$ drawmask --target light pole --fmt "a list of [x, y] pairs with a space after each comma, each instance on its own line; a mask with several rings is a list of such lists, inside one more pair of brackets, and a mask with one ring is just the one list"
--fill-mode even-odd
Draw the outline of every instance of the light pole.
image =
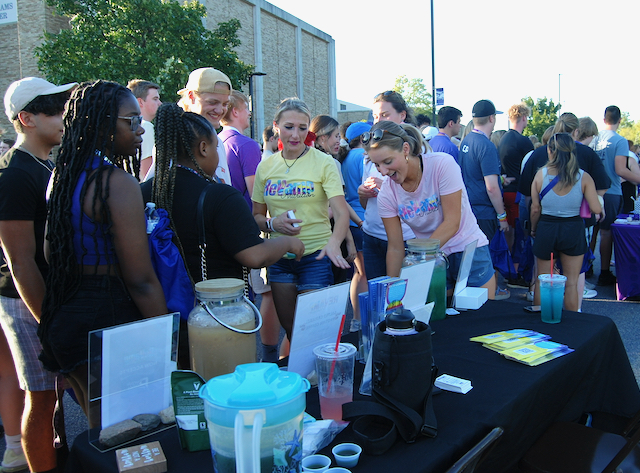
[[434, 0], [431, 0], [430, 4], [431, 8], [431, 45], [432, 67], [432, 122], [433, 126], [436, 126], [436, 96], [435, 73], [434, 45]]
[[266, 76], [267, 74], [263, 72], [254, 72], [250, 74], [249, 81], [249, 86], [250, 108], [251, 113], [250, 122], [250, 135], [252, 139], [255, 139], [254, 121], [253, 112], [253, 76]]
[[558, 81], [558, 103], [560, 106], [561, 102], [561, 73], [559, 73], [558, 76], [559, 76]]

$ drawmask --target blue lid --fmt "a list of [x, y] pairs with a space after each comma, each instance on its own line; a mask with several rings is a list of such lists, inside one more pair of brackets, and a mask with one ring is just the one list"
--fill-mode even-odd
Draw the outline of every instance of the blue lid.
[[215, 377], [208, 381], [201, 389], [199, 394], [201, 398], [216, 406], [240, 409], [256, 409], [280, 404], [290, 400], [309, 390], [309, 382], [298, 374], [293, 372], [281, 371], [275, 363], [251, 363], [237, 366], [234, 373]]

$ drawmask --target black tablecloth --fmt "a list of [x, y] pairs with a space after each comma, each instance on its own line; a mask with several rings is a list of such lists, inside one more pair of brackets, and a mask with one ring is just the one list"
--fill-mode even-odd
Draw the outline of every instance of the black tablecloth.
[[[640, 409], [640, 392], [617, 329], [611, 318], [565, 311], [561, 324], [543, 324], [538, 314], [524, 313], [520, 305], [502, 301], [489, 301], [481, 309], [432, 323], [434, 356], [440, 372], [471, 380], [474, 388], [466, 395], [443, 392], [434, 397], [434, 406], [438, 422], [438, 435], [435, 439], [421, 438], [413, 444], [405, 444], [400, 440], [383, 456], [362, 455], [359, 464], [351, 470], [355, 473], [393, 471], [422, 472], [443, 472], [494, 427], [501, 426], [505, 431], [498, 444], [478, 471], [496, 473], [509, 470], [553, 421], [575, 421], [584, 411], [602, 411], [629, 417]], [[574, 348], [575, 352], [536, 367], [530, 367], [508, 360], [476, 343], [468, 341], [470, 337], [513, 328], [531, 329], [551, 335], [553, 340]], [[210, 452], [188, 453], [180, 450], [174, 429], [149, 440], [160, 440], [166, 455], [170, 472], [201, 472], [212, 471]], [[87, 443], [86, 436], [80, 435], [73, 446], [67, 472], [117, 472], [114, 452], [100, 454]], [[313, 416], [319, 416], [317, 390], [313, 389], [307, 396], [307, 411]], [[328, 453], [333, 444], [354, 439], [348, 426], [323, 453]]]

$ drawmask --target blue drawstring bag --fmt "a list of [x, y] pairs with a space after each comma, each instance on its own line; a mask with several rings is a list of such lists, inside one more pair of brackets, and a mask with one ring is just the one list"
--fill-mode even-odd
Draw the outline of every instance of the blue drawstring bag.
[[535, 260], [532, 249], [533, 245], [533, 239], [529, 236], [524, 236], [521, 247], [520, 262], [519, 260], [518, 274], [522, 275], [525, 281], [530, 283], [533, 278], [533, 272]]
[[180, 312], [181, 319], [187, 320], [189, 314], [196, 302], [193, 286], [182, 257], [178, 248], [172, 241], [173, 235], [168, 214], [165, 209], [157, 208], [159, 219], [157, 225], [148, 237], [150, 254], [153, 266], [163, 290], [169, 312]]
[[513, 260], [507, 244], [503, 231], [496, 231], [490, 243], [490, 248], [491, 257], [494, 268], [500, 272], [504, 278], [511, 279], [517, 279], [517, 273], [513, 264]]
[[524, 245], [524, 234], [519, 219], [515, 219], [514, 232], [514, 243], [512, 251], [512, 257], [514, 265], [519, 264], [521, 259]]

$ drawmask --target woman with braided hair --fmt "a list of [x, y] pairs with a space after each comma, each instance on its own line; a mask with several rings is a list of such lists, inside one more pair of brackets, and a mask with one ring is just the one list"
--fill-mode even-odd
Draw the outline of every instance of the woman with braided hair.
[[63, 115], [65, 130], [53, 178], [49, 203], [48, 235], [49, 268], [39, 333], [43, 346], [41, 358], [46, 368], [67, 375], [84, 411], [88, 413], [87, 333], [91, 331], [167, 313], [165, 298], [150, 261], [143, 205], [137, 178], [130, 174], [139, 171], [139, 153], [144, 131], [140, 124], [142, 119], [138, 102], [128, 89], [114, 82], [97, 81], [81, 83], [73, 92]]
[[[271, 265], [289, 251], [299, 260], [305, 250], [301, 240], [291, 236], [276, 239], [262, 240], [259, 235], [260, 231], [241, 193], [233, 187], [215, 182], [213, 177], [218, 164], [217, 143], [218, 139], [210, 123], [201, 115], [185, 111], [175, 104], [163, 104], [157, 111], [155, 122], [156, 158], [155, 178], [141, 185], [144, 199], [167, 211], [179, 247], [191, 278], [194, 283], [202, 280], [197, 211], [200, 197], [204, 191], [203, 212], [205, 222], [207, 278], [232, 278], [243, 279], [242, 267], [259, 268]], [[185, 326], [181, 333], [179, 358], [182, 367], [188, 362], [188, 346]]]

